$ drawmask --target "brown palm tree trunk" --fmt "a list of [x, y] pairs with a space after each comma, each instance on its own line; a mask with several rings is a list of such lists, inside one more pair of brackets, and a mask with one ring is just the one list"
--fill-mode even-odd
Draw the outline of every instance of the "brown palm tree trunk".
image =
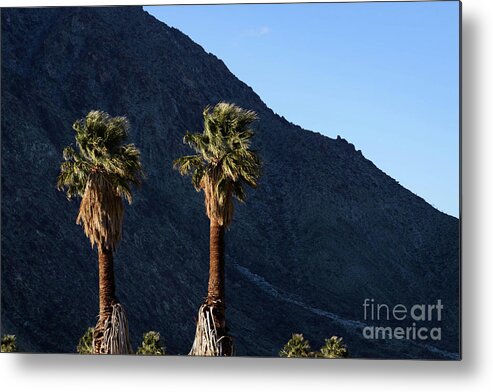
[[112, 250], [100, 247], [98, 251], [99, 271], [99, 306], [100, 320], [104, 320], [111, 316], [112, 310], [112, 305], [116, 304], [114, 269], [113, 258], [113, 254]]
[[211, 219], [210, 224], [210, 267], [209, 271], [208, 294], [207, 301], [209, 305], [220, 303], [224, 306], [225, 296], [225, 281], [224, 236], [225, 228], [216, 221], [218, 220]]
[[98, 250], [99, 272], [99, 300], [100, 304], [99, 319], [94, 330], [93, 341], [93, 354], [132, 354], [133, 352], [129, 338], [128, 326], [128, 322], [126, 314], [122, 306], [118, 302], [115, 293], [115, 283], [113, 261], [113, 251], [100, 246]]
[[98, 249], [99, 279], [99, 319], [94, 331], [93, 344], [94, 354], [105, 354], [103, 346], [104, 333], [106, 321], [111, 317], [112, 311], [112, 305], [116, 304], [115, 287], [113, 259], [113, 254], [112, 250], [106, 249], [101, 246]]
[[233, 346], [231, 338], [228, 335], [228, 330], [226, 325], [225, 306], [225, 240], [224, 242], [225, 227], [219, 224], [217, 220], [211, 219], [210, 224], [210, 263], [208, 289], [208, 295], [206, 300], [206, 304], [210, 311], [217, 329], [217, 336], [221, 341], [222, 355], [229, 356], [233, 355]]

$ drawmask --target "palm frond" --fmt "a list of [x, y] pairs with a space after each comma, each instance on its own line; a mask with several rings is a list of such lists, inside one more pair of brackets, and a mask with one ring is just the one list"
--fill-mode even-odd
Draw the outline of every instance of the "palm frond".
[[134, 144], [124, 144], [130, 132], [130, 126], [126, 117], [113, 117], [102, 111], [90, 111], [85, 118], [74, 121], [73, 128], [75, 134], [76, 150], [71, 146], [66, 147], [63, 152], [64, 161], [60, 167], [60, 173], [57, 179], [57, 188], [66, 192], [68, 198], [82, 197], [77, 223], [82, 225], [92, 245], [103, 246], [113, 250], [121, 236], [123, 217], [123, 204], [122, 199], [132, 202], [132, 186], [138, 186], [144, 178], [139, 150]]
[[197, 152], [197, 153], [202, 154], [207, 150], [208, 143], [208, 139], [205, 135], [197, 133], [192, 133], [186, 132], [185, 137], [184, 135], [183, 141], [186, 145], [187, 144]]
[[178, 170], [181, 175], [189, 175], [191, 172], [204, 166], [203, 159], [201, 155], [188, 155], [190, 156], [185, 156], [178, 158], [173, 161], [174, 168]]
[[256, 151], [250, 149], [251, 140], [254, 135], [251, 124], [259, 118], [254, 111], [243, 109], [233, 104], [221, 102], [214, 106], [206, 106], [203, 111], [204, 124], [203, 133], [194, 133], [186, 132], [183, 142], [195, 150], [195, 155], [184, 156], [173, 161], [174, 167], [183, 175], [191, 175], [193, 184], [196, 190], [204, 190], [206, 211], [209, 218], [217, 220], [220, 225], [228, 226], [231, 222], [234, 208], [233, 197], [242, 202], [246, 200], [245, 185], [256, 188], [261, 172], [261, 161]]

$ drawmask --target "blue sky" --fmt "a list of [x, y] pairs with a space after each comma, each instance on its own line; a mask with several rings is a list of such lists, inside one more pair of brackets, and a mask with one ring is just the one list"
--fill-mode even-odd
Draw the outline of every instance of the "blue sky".
[[149, 6], [144, 9], [169, 25], [177, 28], [222, 60], [235, 75], [253, 88], [270, 108], [298, 125], [334, 138], [339, 134], [352, 143], [381, 169], [440, 210], [457, 217], [459, 210], [459, 4], [455, 1], [421, 2], [227, 5]]

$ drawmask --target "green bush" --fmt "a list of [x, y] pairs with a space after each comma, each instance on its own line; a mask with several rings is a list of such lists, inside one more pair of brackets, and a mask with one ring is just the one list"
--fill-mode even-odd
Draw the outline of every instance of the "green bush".
[[320, 351], [314, 352], [311, 349], [309, 341], [304, 338], [302, 334], [293, 334], [292, 337], [285, 345], [279, 353], [280, 357], [293, 358], [344, 358], [348, 357], [348, 350], [346, 346], [339, 337], [333, 336], [329, 339], [325, 339], [325, 344], [321, 347]]
[[94, 329], [93, 327], [90, 327], [84, 334], [80, 339], [78, 344], [77, 347], [77, 352], [80, 354], [92, 354], [92, 348]]
[[333, 335], [330, 339], [325, 339], [325, 343], [320, 350], [320, 352], [316, 354], [317, 357], [326, 358], [344, 358], [348, 357], [348, 351], [346, 345], [342, 342], [342, 338]]
[[280, 357], [293, 358], [308, 357], [312, 356], [311, 350], [310, 346], [309, 341], [305, 340], [302, 334], [293, 334], [291, 339], [284, 346], [279, 353]]
[[165, 347], [162, 343], [160, 339], [160, 334], [154, 331], [150, 331], [143, 334], [143, 340], [141, 344], [138, 348], [136, 354], [139, 355], [165, 355]]
[[4, 335], [1, 340], [1, 349], [0, 351], [4, 353], [8, 353], [17, 352], [17, 346], [16, 339], [15, 335]]

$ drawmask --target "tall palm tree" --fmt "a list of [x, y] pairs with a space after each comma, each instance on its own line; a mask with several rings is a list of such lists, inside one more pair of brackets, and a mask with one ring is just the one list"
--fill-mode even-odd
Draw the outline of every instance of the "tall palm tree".
[[176, 159], [173, 166], [183, 175], [191, 175], [193, 185], [197, 191], [204, 190], [206, 214], [210, 220], [210, 265], [207, 297], [199, 310], [195, 339], [189, 355], [209, 355], [214, 356], [233, 355], [233, 342], [227, 333], [225, 313], [225, 276], [224, 239], [225, 229], [231, 224], [234, 209], [233, 198], [245, 202], [245, 185], [255, 188], [260, 174], [261, 165], [259, 157], [256, 152], [250, 149], [251, 138], [255, 135], [249, 126], [257, 119], [257, 114], [253, 111], [243, 109], [233, 104], [222, 102], [213, 107], [207, 106], [203, 112], [204, 128], [202, 133], [186, 133], [184, 140], [196, 153]]
[[75, 122], [73, 126], [75, 133], [76, 149], [70, 146], [63, 149], [63, 161], [57, 181], [57, 189], [65, 191], [69, 200], [78, 197], [82, 197], [76, 222], [82, 226], [93, 247], [97, 245], [99, 266], [99, 319], [94, 331], [93, 352], [97, 354], [125, 354], [131, 352], [128, 334], [128, 325], [125, 313], [115, 294], [115, 284], [113, 264], [113, 253], [121, 237], [124, 211], [123, 199], [132, 202], [131, 185], [139, 185], [143, 177], [139, 150], [132, 144], [124, 144], [128, 136], [130, 128], [128, 121], [125, 117], [112, 117], [103, 111], [90, 111], [86, 117]]

